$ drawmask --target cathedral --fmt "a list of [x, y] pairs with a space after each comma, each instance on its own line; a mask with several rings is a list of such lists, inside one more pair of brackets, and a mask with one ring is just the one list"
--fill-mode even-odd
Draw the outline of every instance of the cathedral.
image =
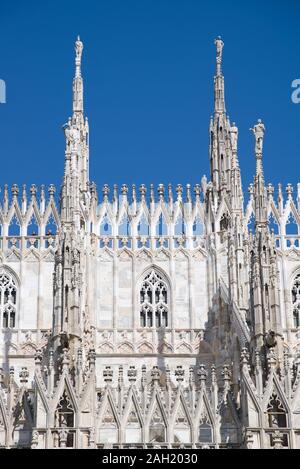
[[54, 186], [4, 187], [0, 208], [0, 447], [5, 448], [97, 448], [276, 449], [300, 448], [300, 183], [294, 199], [292, 185], [274, 187], [265, 183], [263, 167], [264, 124], [260, 119], [253, 127], [253, 179], [245, 204], [238, 158], [238, 129], [226, 115], [222, 62], [223, 40], [216, 38], [216, 70], [214, 78], [214, 109], [209, 125], [210, 179], [203, 176], [197, 185], [120, 186], [97, 188], [89, 176], [89, 125], [84, 113], [81, 63], [83, 44], [78, 36], [75, 46], [75, 68], [72, 116], [64, 126], [65, 156], [63, 181], [58, 195]]

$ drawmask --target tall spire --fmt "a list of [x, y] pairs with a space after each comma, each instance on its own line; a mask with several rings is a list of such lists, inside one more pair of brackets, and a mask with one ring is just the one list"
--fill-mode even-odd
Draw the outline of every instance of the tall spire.
[[230, 138], [230, 124], [229, 119], [226, 115], [224, 93], [224, 78], [222, 74], [222, 53], [224, 44], [221, 38], [217, 37], [214, 42], [216, 46], [216, 73], [214, 77], [214, 115], [210, 122], [210, 156], [211, 176], [213, 185], [217, 191], [220, 191], [222, 187], [229, 189], [230, 185], [230, 178], [231, 158], [229, 154], [228, 145]]
[[81, 74], [81, 63], [83, 47], [83, 43], [81, 41], [79, 35], [75, 43], [75, 76], [73, 82], [73, 113], [83, 112], [83, 82]]
[[83, 44], [78, 35], [75, 45], [75, 75], [73, 81], [73, 115], [63, 127], [65, 134], [66, 141], [65, 160], [65, 170], [61, 201], [62, 219], [74, 222], [76, 218], [75, 226], [79, 227], [79, 201], [80, 199], [87, 203], [86, 196], [88, 191], [89, 171], [89, 128], [87, 119], [84, 118], [83, 105], [83, 81], [81, 73], [81, 64]]
[[215, 113], [226, 113], [225, 106], [224, 80], [222, 72], [222, 54], [224, 43], [219, 35], [214, 42], [216, 46], [216, 74], [214, 78], [214, 93]]

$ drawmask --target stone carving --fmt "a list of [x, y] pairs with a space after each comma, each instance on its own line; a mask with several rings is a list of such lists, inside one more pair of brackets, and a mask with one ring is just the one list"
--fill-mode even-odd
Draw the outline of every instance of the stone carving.
[[253, 127], [255, 128], [250, 128], [250, 129], [253, 133], [255, 137], [255, 141], [256, 143], [255, 147], [255, 151], [257, 154], [261, 154], [263, 149], [263, 140], [265, 131], [265, 127], [261, 120], [262, 119], [258, 119], [258, 123]]
[[232, 127], [231, 125], [230, 132], [231, 140], [232, 150], [237, 151], [237, 147], [238, 133], [238, 128], [236, 126], [234, 122], [233, 121]]

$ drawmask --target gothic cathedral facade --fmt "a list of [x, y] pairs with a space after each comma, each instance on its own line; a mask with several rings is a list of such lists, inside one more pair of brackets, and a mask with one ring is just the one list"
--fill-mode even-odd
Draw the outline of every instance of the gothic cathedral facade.
[[280, 184], [275, 198], [273, 185], [265, 185], [263, 166], [264, 125], [260, 119], [253, 128], [256, 171], [245, 205], [238, 156], [238, 129], [226, 115], [222, 66], [223, 41], [216, 38], [216, 73], [214, 79], [214, 113], [210, 121], [210, 181], [205, 176], [194, 186], [141, 186], [103, 187], [101, 195], [89, 178], [89, 126], [84, 114], [81, 63], [83, 45], [79, 37], [75, 44], [75, 76], [73, 82], [73, 114], [64, 128], [66, 142], [64, 175], [58, 203], [54, 186], [30, 187], [30, 193], [14, 184], [10, 193], [5, 185], [0, 208], [0, 366], [0, 447], [8, 448], [300, 448], [300, 184], [294, 201], [292, 185], [288, 185], [284, 195]]

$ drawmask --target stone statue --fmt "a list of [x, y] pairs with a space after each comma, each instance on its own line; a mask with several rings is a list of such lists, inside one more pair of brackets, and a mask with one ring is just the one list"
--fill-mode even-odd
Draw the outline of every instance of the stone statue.
[[222, 52], [224, 44], [220, 36], [218, 36], [215, 40], [216, 49], [217, 53], [216, 59], [217, 65], [217, 75], [220, 75], [221, 73], [221, 72]]
[[258, 123], [253, 127], [255, 128], [250, 128], [250, 129], [253, 133], [255, 137], [256, 142], [255, 149], [255, 153], [262, 153], [263, 145], [263, 140], [265, 131], [265, 127], [261, 120], [262, 119], [258, 119]]
[[224, 44], [224, 43], [219, 35], [215, 40], [214, 42], [216, 46], [217, 54], [217, 62], [220, 63], [221, 63], [222, 57], [222, 52]]
[[234, 121], [232, 127], [230, 127], [230, 134], [231, 138], [232, 150], [236, 151], [237, 149], [238, 132], [238, 128], [236, 126]]
[[265, 343], [265, 344], [268, 348], [272, 348], [276, 346], [277, 343], [276, 336], [275, 332], [273, 330], [269, 330], [265, 335], [264, 339]]
[[76, 60], [76, 61], [80, 62], [81, 60], [82, 53], [83, 49], [83, 43], [81, 41], [79, 35], [75, 44]]
[[75, 149], [77, 144], [80, 140], [80, 134], [79, 129], [71, 124], [70, 120], [69, 122], [64, 125], [63, 128], [65, 134], [66, 142], [67, 140], [67, 145], [71, 147], [73, 149]]

